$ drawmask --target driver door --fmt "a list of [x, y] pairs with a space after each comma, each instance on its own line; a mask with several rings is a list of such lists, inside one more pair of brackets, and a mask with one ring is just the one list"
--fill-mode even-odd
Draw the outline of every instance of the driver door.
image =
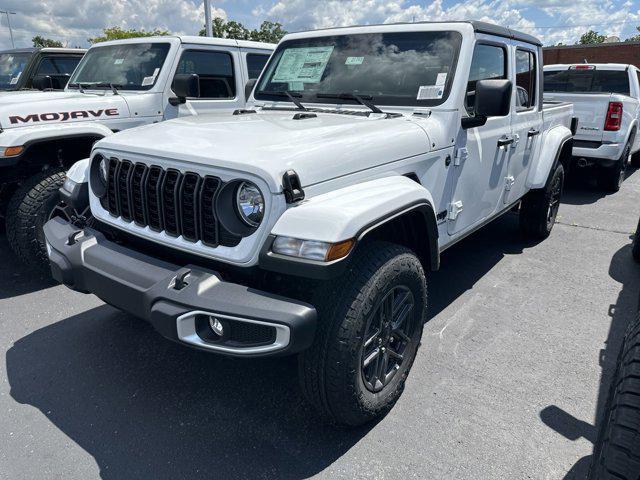
[[[512, 148], [511, 121], [510, 114], [503, 117], [489, 117], [485, 125], [465, 130], [460, 128], [457, 142], [458, 148], [454, 159], [455, 177], [448, 215], [448, 235], [456, 236], [472, 229], [492, 216], [501, 207], [504, 188], [504, 181]], [[474, 115], [475, 85], [478, 80], [489, 79], [512, 79], [509, 68], [510, 60], [509, 40], [501, 42], [492, 37], [485, 41], [481, 39], [475, 45], [464, 107], [469, 115]]]

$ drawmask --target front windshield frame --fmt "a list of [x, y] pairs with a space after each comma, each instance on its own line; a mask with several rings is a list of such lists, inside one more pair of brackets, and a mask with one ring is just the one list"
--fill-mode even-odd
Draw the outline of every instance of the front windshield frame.
[[[0, 65], [2, 65], [2, 57], [6, 56], [9, 57], [13, 57], [13, 61], [17, 58], [21, 58], [19, 65], [23, 65], [19, 72], [15, 71], [15, 70], [7, 74], [9, 78], [7, 82], [0, 81], [0, 91], [7, 91], [16, 90], [20, 83], [21, 76], [25, 74], [25, 69], [26, 71], [34, 53], [32, 52], [2, 52], [0, 55]], [[0, 78], [4, 75], [0, 70]]]
[[[107, 85], [112, 84], [119, 90], [144, 91], [152, 89], [155, 85], [166, 64], [171, 46], [171, 42], [141, 42], [132, 43], [124, 43], [101, 45], [90, 48], [74, 71], [67, 85], [67, 89], [77, 89], [79, 83], [84, 88], [92, 88], [92, 85], [96, 85], [101, 84], [101, 89], [108, 88]], [[96, 75], [105, 72], [92, 72], [86, 74], [88, 75], [94, 75], [94, 78], [88, 79], [82, 78], [88, 65], [97, 57], [98, 68], [105, 68], [105, 58], [110, 56], [114, 60], [113, 64], [121, 58], [114, 58], [119, 52], [123, 52], [128, 49], [134, 52], [144, 46], [151, 48], [164, 48], [164, 52], [160, 52], [159, 60], [153, 67], [155, 71], [145, 71], [145, 73], [137, 83], [125, 83], [118, 81], [114, 81], [114, 78], [108, 78], [110, 73], [100, 78], [95, 78]], [[136, 53], [132, 58], [136, 61], [139, 59]], [[114, 73], [121, 73], [126, 70], [122, 69]], [[125, 59], [119, 64], [124, 63]]]
[[[364, 98], [369, 98], [371, 102], [378, 106], [419, 107], [432, 107], [445, 103], [449, 98], [456, 73], [460, 51], [463, 39], [461, 32], [454, 30], [407, 30], [403, 31], [391, 31], [367, 32], [351, 34], [340, 34], [325, 36], [309, 37], [287, 40], [279, 44], [265, 68], [253, 95], [256, 100], [279, 102], [288, 102], [279, 94], [269, 93], [266, 88], [277, 71], [279, 63], [286, 49], [336, 46], [339, 42], [352, 37], [381, 36], [432, 36], [431, 43], [449, 35], [452, 50], [449, 67], [446, 78], [443, 92], [441, 98], [431, 99], [417, 99], [417, 91], [415, 96], [401, 95], [371, 95], [365, 92], [355, 91], [328, 92], [322, 91], [318, 93], [343, 93], [360, 95]], [[357, 104], [357, 101], [344, 98], [339, 99], [327, 98], [317, 98], [315, 93], [305, 93], [305, 91], [291, 90], [303, 103], [334, 104]], [[334, 60], [330, 58], [327, 61], [327, 66]], [[323, 71], [321, 83], [325, 80]], [[334, 56], [332, 50], [330, 57]]]

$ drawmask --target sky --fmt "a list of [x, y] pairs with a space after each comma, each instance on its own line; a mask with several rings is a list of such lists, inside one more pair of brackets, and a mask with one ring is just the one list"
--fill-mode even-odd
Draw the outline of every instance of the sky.
[[[592, 29], [608, 36], [618, 36], [624, 39], [637, 33], [636, 26], [640, 25], [640, 0], [375, 0], [211, 0], [213, 15], [239, 21], [248, 27], [255, 28], [264, 20], [278, 21], [289, 31], [348, 25], [399, 22], [472, 19], [488, 21], [520, 30], [538, 37], [547, 45], [575, 43], [585, 31]], [[203, 1], [197, 0], [0, 0], [0, 9], [16, 12], [10, 16], [16, 47], [30, 46], [32, 36], [40, 35], [58, 40], [69, 46], [88, 46], [87, 38], [98, 35], [104, 27], [115, 26], [151, 30], [157, 27], [181, 34], [196, 34], [204, 24]], [[0, 49], [12, 48], [6, 15], [0, 13]]]

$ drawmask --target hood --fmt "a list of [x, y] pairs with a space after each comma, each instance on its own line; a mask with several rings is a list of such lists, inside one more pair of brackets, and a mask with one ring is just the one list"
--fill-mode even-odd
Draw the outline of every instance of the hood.
[[121, 132], [103, 139], [96, 145], [96, 149], [106, 149], [178, 160], [189, 163], [204, 164], [259, 175], [277, 191], [281, 191], [281, 179], [286, 170], [295, 169], [304, 187], [379, 165], [429, 152], [429, 140], [424, 130], [404, 116], [389, 118], [377, 115], [365, 116], [316, 112], [317, 117], [298, 120], [293, 119], [296, 112], [261, 111], [253, 114], [237, 115], [213, 115], [186, 117]]
[[129, 109], [126, 102], [122, 96], [108, 93], [106, 95], [66, 91], [59, 92], [26, 91], [20, 94], [16, 93], [0, 95], [0, 126], [5, 129], [65, 122], [65, 123], [113, 118], [129, 117]]

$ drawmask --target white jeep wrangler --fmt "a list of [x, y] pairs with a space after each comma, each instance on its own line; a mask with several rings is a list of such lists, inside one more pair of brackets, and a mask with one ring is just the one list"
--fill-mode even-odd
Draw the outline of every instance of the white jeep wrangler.
[[[64, 92], [26, 92], [0, 95], [0, 217], [5, 217], [8, 240], [13, 250], [24, 262], [35, 267], [48, 268], [42, 226], [52, 216], [70, 217], [83, 214], [68, 208], [57, 208], [58, 190], [66, 178], [64, 172], [75, 162], [88, 156], [94, 143], [115, 131], [183, 116], [188, 116], [215, 111], [231, 112], [246, 105], [244, 87], [249, 79], [258, 77], [276, 45], [253, 42], [201, 37], [158, 37], [131, 39], [100, 43], [90, 48], [72, 75]], [[45, 89], [55, 85], [51, 76], [46, 76], [37, 83]]]
[[282, 40], [253, 90], [253, 110], [180, 119], [116, 134], [96, 143], [91, 158], [75, 166], [63, 191], [68, 198], [86, 184], [95, 227], [82, 229], [57, 217], [44, 226], [53, 276], [74, 290], [94, 293], [108, 303], [147, 320], [165, 337], [202, 350], [236, 356], [298, 355], [303, 393], [321, 412], [341, 423], [357, 425], [389, 411], [400, 395], [419, 346], [427, 309], [427, 271], [438, 269], [441, 252], [499, 215], [518, 207], [523, 233], [539, 239], [548, 236], [554, 223], [563, 185], [563, 164], [572, 155], [571, 106], [566, 104], [542, 105], [541, 45], [534, 37], [477, 21], [353, 27], [292, 34]]

